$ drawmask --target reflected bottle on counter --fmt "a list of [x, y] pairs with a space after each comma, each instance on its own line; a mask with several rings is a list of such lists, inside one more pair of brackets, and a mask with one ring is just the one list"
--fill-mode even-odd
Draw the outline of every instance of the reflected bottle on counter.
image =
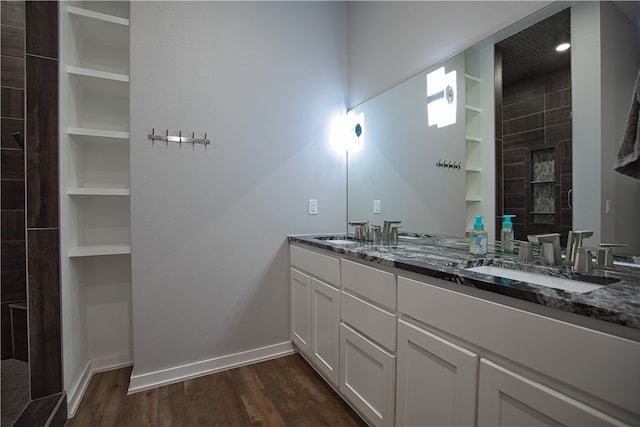
[[513, 244], [514, 236], [513, 225], [511, 219], [516, 215], [503, 215], [503, 220], [501, 232], [501, 249], [503, 253], [513, 254]]
[[486, 256], [487, 252], [487, 248], [488, 234], [485, 230], [482, 222], [483, 216], [477, 215], [475, 218], [475, 222], [469, 238], [470, 240], [470, 254], [474, 256]]

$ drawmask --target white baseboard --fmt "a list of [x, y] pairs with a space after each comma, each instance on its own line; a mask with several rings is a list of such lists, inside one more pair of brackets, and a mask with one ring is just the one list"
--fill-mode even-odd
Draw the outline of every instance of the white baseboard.
[[82, 372], [75, 382], [71, 385], [67, 391], [67, 400], [68, 418], [73, 417], [89, 384], [92, 375], [91, 368], [91, 361], [88, 360]]
[[139, 375], [131, 375], [128, 394], [132, 394], [150, 389], [175, 383], [237, 367], [244, 366], [283, 356], [294, 353], [291, 341], [247, 351], [175, 367]]
[[132, 365], [131, 353], [127, 352], [88, 360], [80, 375], [67, 391], [67, 396], [68, 418], [73, 417], [77, 410], [89, 384], [93, 374]]

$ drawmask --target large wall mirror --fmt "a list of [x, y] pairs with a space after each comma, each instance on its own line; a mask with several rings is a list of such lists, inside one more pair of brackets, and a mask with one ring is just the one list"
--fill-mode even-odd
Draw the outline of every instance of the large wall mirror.
[[[629, 244], [621, 253], [640, 254], [640, 181], [614, 172], [613, 166], [624, 131], [640, 62], [638, 6], [637, 2], [576, 2], [570, 5], [552, 4], [528, 18], [461, 52], [354, 108], [355, 113], [364, 113], [366, 138], [363, 151], [348, 154], [348, 220], [381, 224], [385, 220], [402, 220], [402, 231], [462, 236], [470, 229], [475, 215], [483, 215], [486, 230], [493, 239], [499, 231], [502, 214], [515, 214], [514, 225], [517, 239], [526, 239], [527, 234], [560, 232], [565, 239], [569, 230], [594, 230], [594, 236], [584, 244], [595, 246], [601, 242]], [[426, 81], [435, 72], [450, 76], [454, 70], [455, 100], [446, 107], [455, 110], [456, 122], [448, 126], [429, 125], [429, 102], [436, 100]], [[570, 41], [571, 47], [564, 53], [553, 49], [562, 40]]]

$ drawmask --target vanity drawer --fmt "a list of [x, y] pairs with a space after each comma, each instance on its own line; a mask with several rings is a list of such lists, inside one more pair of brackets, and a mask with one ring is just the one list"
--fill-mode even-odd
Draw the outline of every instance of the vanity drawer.
[[349, 290], [381, 305], [395, 312], [396, 306], [396, 279], [394, 274], [343, 259], [341, 261], [341, 278], [343, 288]]
[[340, 260], [336, 258], [291, 245], [290, 248], [290, 261], [291, 265], [303, 270], [336, 286], [340, 286]]
[[395, 353], [396, 345], [396, 324], [397, 316], [382, 309], [368, 302], [344, 292], [343, 291], [341, 303], [341, 318], [344, 323], [348, 324], [370, 338]]

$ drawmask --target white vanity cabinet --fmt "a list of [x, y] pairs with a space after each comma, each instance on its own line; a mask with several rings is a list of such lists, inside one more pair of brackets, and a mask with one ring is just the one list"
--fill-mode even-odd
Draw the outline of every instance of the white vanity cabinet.
[[[636, 425], [640, 419], [640, 343], [449, 289], [452, 285], [430, 277], [420, 281], [398, 276], [398, 310], [400, 314], [398, 338], [398, 362], [397, 425], [450, 424], [474, 425], [474, 419], [461, 414], [469, 414], [477, 408], [477, 425]], [[478, 371], [478, 397], [469, 394], [475, 387], [473, 380], [462, 380]], [[419, 400], [415, 393], [421, 393], [429, 402]]]
[[291, 339], [301, 352], [326, 379], [338, 387], [339, 351], [340, 293], [339, 287], [340, 267], [339, 259], [291, 245], [290, 257], [291, 261], [290, 277], [291, 285]]
[[512, 304], [510, 299], [435, 278], [377, 265], [291, 245], [291, 339], [311, 364], [370, 425], [381, 426], [473, 425], [488, 426], [534, 425], [623, 425], [640, 426], [640, 344], [629, 331], [623, 331], [595, 320], [528, 304]]
[[340, 336], [340, 391], [371, 424], [382, 426], [393, 425], [395, 412], [396, 334], [397, 321], [396, 308], [396, 278], [394, 274], [344, 259], [341, 259], [341, 274], [342, 294]]
[[476, 404], [476, 393], [478, 373], [478, 355], [443, 339], [431, 333], [399, 319], [398, 326], [397, 376], [396, 407], [396, 426], [458, 426], [462, 425], [471, 426], [475, 424]]

